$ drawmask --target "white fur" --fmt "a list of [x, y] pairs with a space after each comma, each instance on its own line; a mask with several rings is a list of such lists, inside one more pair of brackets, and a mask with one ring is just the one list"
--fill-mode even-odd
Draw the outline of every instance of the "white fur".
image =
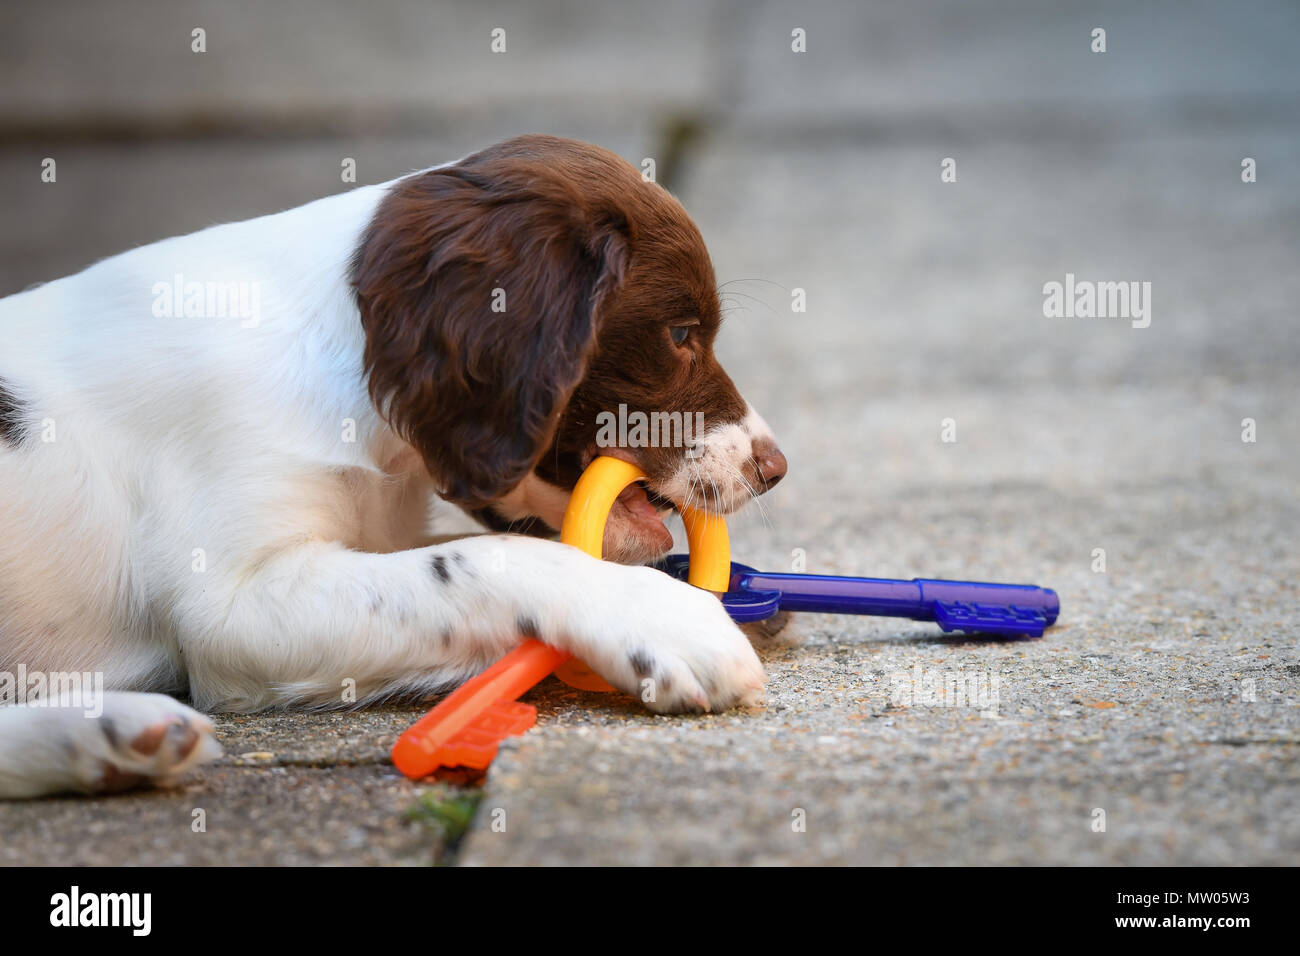
[[[648, 705], [658, 710], [724, 707], [757, 694], [763, 671], [747, 641], [712, 597], [655, 571], [598, 561], [562, 544], [513, 536], [483, 536], [434, 545], [432, 534], [475, 526], [437, 497], [417, 454], [380, 421], [362, 375], [363, 332], [348, 281], [349, 259], [386, 186], [371, 186], [248, 222], [221, 225], [126, 252], [64, 279], [0, 300], [0, 379], [38, 425], [17, 449], [0, 443], [0, 671], [101, 671], [110, 691], [188, 691], [200, 709], [241, 711], [290, 706], [329, 707], [379, 698], [451, 685], [480, 669], [518, 642], [520, 621], [534, 623], [542, 639], [579, 655], [617, 687], [642, 695], [630, 660], [637, 654], [669, 688]], [[93, 721], [52, 710], [0, 707], [0, 798], [91, 786], [104, 762], [135, 766], [102, 741]], [[248, 283], [257, 291], [258, 317], [171, 318], [155, 316], [156, 288], [179, 274], [187, 281]], [[186, 707], [151, 695], [115, 694], [110, 710], [132, 728], [177, 715], [211, 734]], [[152, 770], [161, 777], [216, 754], [205, 740], [196, 757]], [[434, 557], [442, 557], [449, 581], [433, 572]]]
[[738, 422], [717, 424], [707, 428], [696, 445], [696, 455], [684, 458], [674, 473], [656, 491], [675, 502], [705, 506], [714, 511], [729, 513], [741, 507], [761, 492], [745, 474], [746, 466], [758, 448], [765, 445], [775, 449], [774, 435], [767, 423], [752, 406], [746, 405], [746, 415]]

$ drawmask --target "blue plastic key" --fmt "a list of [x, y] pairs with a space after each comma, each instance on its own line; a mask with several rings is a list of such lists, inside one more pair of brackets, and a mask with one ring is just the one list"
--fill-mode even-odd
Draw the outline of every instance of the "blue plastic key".
[[[1035, 586], [928, 579], [899, 580], [789, 573], [766, 573], [732, 561], [729, 589], [721, 598], [725, 607], [736, 622], [751, 622], [765, 619], [780, 611], [810, 611], [895, 617], [936, 623], [945, 631], [1041, 637], [1045, 629], [1056, 622], [1061, 604], [1054, 590]], [[688, 555], [671, 555], [657, 567], [685, 581], [689, 565]]]

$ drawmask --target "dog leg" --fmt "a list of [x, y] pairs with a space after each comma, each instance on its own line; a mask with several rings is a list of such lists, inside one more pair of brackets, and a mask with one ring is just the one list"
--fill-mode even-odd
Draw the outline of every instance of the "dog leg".
[[714, 597], [653, 569], [602, 562], [568, 545], [514, 535], [483, 535], [429, 547], [387, 554], [355, 552], [336, 544], [308, 543], [264, 559], [254, 570], [223, 576], [212, 568], [180, 601], [181, 645], [194, 699], [204, 709], [246, 711], [274, 707], [336, 707], [447, 688], [480, 671], [529, 636], [579, 656], [613, 685], [635, 695], [654, 711], [715, 710], [755, 700], [765, 678], [757, 654]]

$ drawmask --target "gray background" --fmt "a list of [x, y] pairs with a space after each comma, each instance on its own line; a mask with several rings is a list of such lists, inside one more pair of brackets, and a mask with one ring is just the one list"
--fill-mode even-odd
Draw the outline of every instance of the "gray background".
[[[124, 248], [341, 191], [340, 161], [355, 158], [360, 182], [378, 182], [525, 131], [577, 136], [656, 163], [708, 239], [731, 313], [718, 350], [736, 381], [775, 427], [792, 469], [782, 486], [731, 525], [736, 558], [778, 570], [801, 548], [809, 571], [1029, 581], [1058, 589], [1062, 623], [1038, 643], [943, 637], [933, 625], [804, 614], [762, 648], [772, 682], [766, 708], [695, 718], [651, 718], [629, 701], [578, 694], [551, 682], [529, 697], [541, 707], [540, 728], [503, 749], [458, 855], [404, 814], [418, 794], [455, 795], [454, 784], [408, 785], [385, 762], [393, 738], [422, 708], [222, 719], [227, 757], [174, 793], [0, 805], [0, 862], [461, 863], [1285, 863], [1298, 853], [1297, 460], [1295, 303], [1300, 292], [1300, 10], [1292, 2], [1053, 4], [956, 0], [908, 4], [692, 2], [166, 2], [81, 0], [0, 9], [0, 295], [65, 274]], [[1042, 286], [1069, 271], [1084, 279], [1152, 282], [1152, 322], [1044, 318]], [[899, 706], [891, 690], [917, 667], [1000, 679], [997, 717], [969, 707]], [[57, 159], [58, 183], [39, 182], [41, 158]], [[958, 182], [939, 183], [941, 158], [957, 159]], [[489, 52], [491, 28], [507, 29], [507, 53]], [[807, 29], [808, 52], [790, 52], [792, 28]], [[207, 29], [207, 53], [189, 51], [194, 26]], [[1258, 161], [1258, 183], [1240, 181], [1245, 156]], [[193, 808], [207, 810], [208, 833], [190, 831]], [[1096, 26], [1107, 29], [1107, 53], [1089, 51]], [[807, 313], [790, 311], [793, 288], [807, 290]], [[1241, 441], [1242, 419], [1257, 421], [1258, 441]], [[957, 442], [939, 440], [944, 418], [956, 420]]]

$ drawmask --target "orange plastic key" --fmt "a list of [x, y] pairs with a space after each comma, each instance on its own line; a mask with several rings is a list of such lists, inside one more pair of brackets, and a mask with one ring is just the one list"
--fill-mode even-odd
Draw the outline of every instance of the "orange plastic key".
[[[567, 682], [584, 689], [614, 690], [597, 675], [568, 654], [532, 638], [456, 690], [398, 738], [391, 757], [400, 771], [414, 780], [426, 776], [443, 766], [464, 766], [483, 770], [492, 762], [503, 739], [523, 733], [536, 723], [536, 708], [515, 699], [560, 667]], [[631, 482], [646, 477], [635, 465], [602, 455], [587, 468], [573, 490], [562, 525], [561, 540], [600, 558], [607, 515], [619, 493]], [[719, 516], [690, 509], [681, 509], [690, 547], [690, 584], [721, 593], [727, 589], [730, 570], [729, 540], [724, 520]]]
[[426, 776], [441, 766], [462, 766], [483, 769], [494, 759], [502, 739], [525, 732], [535, 724], [537, 715], [535, 706], [517, 702], [516, 698], [547, 676], [570, 655], [535, 640], [528, 640], [484, 672], [465, 683], [400, 736], [392, 751], [393, 762], [401, 772], [414, 779]]

